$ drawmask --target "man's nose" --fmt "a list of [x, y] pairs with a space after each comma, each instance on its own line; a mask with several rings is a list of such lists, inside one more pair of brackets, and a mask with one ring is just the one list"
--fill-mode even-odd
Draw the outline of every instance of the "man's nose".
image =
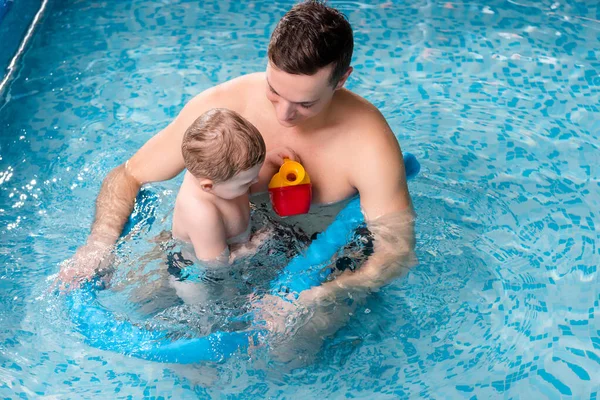
[[295, 108], [293, 104], [287, 101], [280, 101], [277, 108], [278, 119], [281, 120], [291, 120], [295, 112]]

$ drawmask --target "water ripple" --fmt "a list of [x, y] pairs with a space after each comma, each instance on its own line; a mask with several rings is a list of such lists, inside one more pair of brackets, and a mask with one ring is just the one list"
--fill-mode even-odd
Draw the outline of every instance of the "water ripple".
[[[314, 365], [285, 373], [260, 352], [222, 364], [187, 367], [158, 365], [90, 348], [73, 332], [62, 308], [43, 295], [50, 283], [40, 278], [56, 274], [59, 262], [74, 251], [87, 235], [93, 212], [93, 200], [103, 177], [173, 118], [187, 100], [204, 89], [235, 76], [264, 69], [269, 33], [291, 2], [249, 2], [205, 1], [201, 7], [191, 1], [53, 3], [7, 89], [8, 101], [0, 110], [0, 233], [2, 237], [0, 283], [0, 393], [13, 397], [60, 396], [66, 397], [167, 396], [182, 398], [242, 396], [260, 398], [364, 396], [382, 398], [541, 398], [596, 398], [599, 385], [600, 352], [598, 248], [600, 161], [598, 149], [600, 61], [599, 7], [595, 2], [519, 1], [478, 3], [458, 1], [363, 2], [343, 1], [334, 3], [351, 19], [355, 33], [354, 71], [347, 85], [380, 108], [405, 150], [416, 154], [422, 163], [421, 176], [410, 185], [416, 210], [419, 263], [407, 277], [381, 290], [353, 314], [346, 326], [326, 342]], [[179, 181], [159, 185], [166, 217], [155, 229], [168, 229], [168, 206]], [[102, 300], [135, 317], [138, 310], [120, 298], [132, 294], [125, 289], [117, 297]], [[152, 323], [170, 324], [190, 314], [185, 306], [160, 315]], [[133, 255], [120, 254], [124, 283], [139, 260]], [[200, 313], [194, 330], [218, 323], [218, 317]], [[147, 260], [138, 272], [151, 283], [156, 265]], [[141, 240], [125, 248], [138, 255], [155, 244]]]

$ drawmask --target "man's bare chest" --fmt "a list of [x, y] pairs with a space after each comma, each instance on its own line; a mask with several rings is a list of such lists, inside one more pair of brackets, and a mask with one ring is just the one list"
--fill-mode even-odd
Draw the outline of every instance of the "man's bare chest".
[[268, 151], [283, 147], [289, 148], [297, 154], [310, 177], [313, 185], [313, 204], [325, 204], [339, 202], [357, 193], [352, 183], [352, 155], [348, 153], [347, 148], [339, 134], [334, 138], [327, 136], [328, 132], [312, 132], [308, 135], [303, 135], [293, 132], [282, 130], [272, 126], [267, 126], [261, 131]]

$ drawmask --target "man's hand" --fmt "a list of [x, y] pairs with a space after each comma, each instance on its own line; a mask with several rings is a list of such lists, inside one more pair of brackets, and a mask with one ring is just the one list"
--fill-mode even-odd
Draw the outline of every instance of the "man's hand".
[[103, 270], [109, 268], [114, 258], [112, 251], [113, 246], [99, 242], [88, 243], [78, 249], [73, 257], [62, 262], [58, 277], [58, 282], [61, 290], [66, 291], [78, 288], [84, 282], [90, 279]]
[[275, 334], [286, 334], [297, 325], [296, 321], [300, 316], [304, 315], [306, 310], [299, 302], [287, 300], [275, 295], [266, 294], [259, 299], [252, 301], [254, 310], [257, 316], [257, 320], [261, 320], [265, 322], [267, 330]]
[[299, 304], [306, 308], [317, 307], [315, 306], [330, 304], [334, 302], [336, 298], [336, 293], [332, 291], [321, 285], [302, 291], [299, 295], [297, 301]]
[[310, 289], [302, 291], [299, 295], [297, 299], [291, 294], [287, 299], [274, 295], [266, 294], [256, 301], [252, 301], [259, 320], [264, 320], [267, 330], [273, 333], [281, 335], [283, 334], [287, 335], [305, 324], [310, 318], [317, 307], [326, 307], [333, 304], [336, 297], [336, 293], [321, 286], [317, 286]]

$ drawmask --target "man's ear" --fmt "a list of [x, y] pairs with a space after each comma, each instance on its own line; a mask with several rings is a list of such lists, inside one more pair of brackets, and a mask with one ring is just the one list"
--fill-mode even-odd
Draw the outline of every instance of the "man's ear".
[[349, 67], [348, 69], [340, 79], [338, 83], [335, 88], [335, 90], [341, 89], [343, 87], [351, 73], [353, 72], [353, 67]]
[[200, 186], [201, 189], [206, 192], [212, 192], [212, 191], [214, 184], [212, 180], [208, 179], [204, 179], [199, 182]]

